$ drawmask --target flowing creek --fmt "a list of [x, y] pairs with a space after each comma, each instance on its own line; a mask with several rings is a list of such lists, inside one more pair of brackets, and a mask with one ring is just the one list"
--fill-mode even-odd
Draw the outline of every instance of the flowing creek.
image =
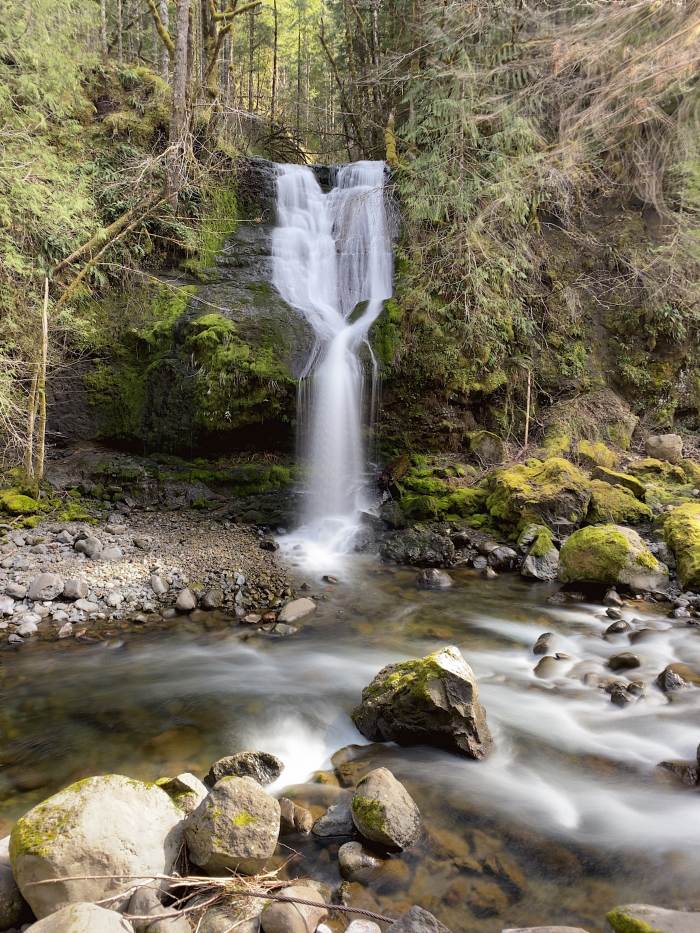
[[[569, 675], [577, 663], [603, 672], [606, 657], [628, 647], [628, 636], [600, 637], [609, 622], [600, 606], [547, 602], [553, 588], [507, 576], [488, 582], [467, 569], [454, 571], [455, 587], [442, 593], [417, 590], [414, 569], [389, 568], [360, 557], [348, 559], [340, 584], [321, 588], [306, 578], [321, 598], [318, 611], [294, 639], [270, 639], [209, 613], [205, 624], [182, 617], [164, 631], [129, 635], [95, 645], [31, 643], [5, 663], [3, 673], [2, 828], [37, 801], [71, 781], [92, 773], [114, 771], [149, 780], [186, 769], [202, 775], [215, 758], [246, 746], [275, 752], [287, 765], [275, 792], [296, 784], [294, 796], [320, 814], [335, 792], [326, 785], [306, 783], [342, 745], [365, 743], [348, 716], [363, 687], [383, 664], [455, 643], [476, 671], [496, 747], [489, 759], [477, 763], [431, 749], [370, 745], [341, 770], [351, 778], [382, 763], [404, 781], [425, 818], [425, 837], [414, 849], [388, 862], [365, 887], [350, 885], [352, 903], [392, 913], [415, 901], [432, 910], [455, 931], [500, 931], [503, 927], [560, 922], [600, 930], [605, 911], [620, 903], [638, 901], [700, 908], [697, 874], [700, 861], [699, 797], [656, 766], [662, 759], [692, 757], [699, 739], [700, 690], [673, 693], [671, 701], [653, 686], [653, 678], [671, 659], [700, 664], [699, 632], [638, 602], [624, 612], [652, 631], [634, 645], [644, 664], [636, 673], [649, 684], [646, 696], [630, 708], [617, 709], [605, 693]], [[337, 883], [336, 841], [290, 839], [297, 853], [288, 870]], [[535, 678], [532, 645], [543, 630], [556, 633], [556, 648], [570, 655], [556, 680]]]

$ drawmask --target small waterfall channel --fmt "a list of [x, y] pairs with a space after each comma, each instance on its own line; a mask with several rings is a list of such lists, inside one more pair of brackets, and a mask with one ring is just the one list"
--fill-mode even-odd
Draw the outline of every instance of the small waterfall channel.
[[[313, 330], [315, 342], [301, 380], [298, 411], [300, 456], [307, 470], [306, 491], [302, 527], [292, 538], [304, 553], [306, 564], [328, 570], [338, 556], [350, 550], [358, 527], [359, 513], [370, 504], [367, 480], [367, 432], [375, 402], [377, 367], [368, 339], [368, 331], [392, 293], [393, 261], [385, 193], [385, 164], [380, 161], [363, 161], [338, 167], [333, 188], [324, 193], [311, 167], [280, 164], [277, 179], [277, 226], [273, 234], [273, 283], [283, 298], [304, 316]], [[366, 358], [370, 361], [372, 393], [367, 397]]]

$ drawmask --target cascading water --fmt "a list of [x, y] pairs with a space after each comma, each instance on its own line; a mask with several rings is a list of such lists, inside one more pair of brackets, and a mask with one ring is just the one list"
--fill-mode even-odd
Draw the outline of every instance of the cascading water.
[[327, 567], [334, 557], [350, 548], [357, 529], [359, 512], [368, 506], [366, 444], [363, 421], [367, 407], [364, 396], [365, 368], [362, 357], [364, 347], [376, 376], [376, 364], [368, 340], [368, 331], [392, 293], [392, 253], [384, 190], [385, 167], [383, 162], [364, 161], [339, 167], [334, 188], [324, 194], [311, 168], [286, 164], [278, 167], [277, 188], [278, 224], [272, 237], [273, 283], [284, 299], [305, 317], [315, 334], [315, 343], [301, 381], [299, 413], [302, 454], [308, 477], [302, 528], [296, 538], [302, 540], [308, 561]]

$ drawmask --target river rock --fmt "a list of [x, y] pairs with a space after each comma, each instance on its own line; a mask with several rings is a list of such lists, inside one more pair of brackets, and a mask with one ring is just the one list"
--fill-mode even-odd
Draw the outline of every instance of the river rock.
[[671, 433], [670, 434], [654, 435], [649, 436], [645, 443], [645, 451], [649, 457], [660, 460], [664, 460], [674, 464], [679, 463], [683, 456], [683, 441], [680, 435]]
[[689, 760], [675, 760], [666, 760], [659, 763], [659, 767], [673, 774], [684, 784], [688, 786], [694, 786], [700, 783], [700, 766], [697, 759]]
[[538, 927], [518, 928], [509, 928], [502, 931], [502, 933], [588, 933], [581, 928], [577, 928], [565, 926], [536, 926]]
[[588, 583], [624, 585], [635, 591], [655, 591], [665, 588], [668, 582], [668, 568], [657, 560], [634, 529], [618, 525], [594, 525], [577, 530], [565, 541], [560, 554], [559, 579], [565, 583]]
[[96, 614], [99, 610], [99, 604], [88, 599], [81, 598], [75, 601], [74, 605], [76, 609], [89, 614]]
[[[13, 871], [18, 887], [38, 918], [42, 918], [68, 904], [83, 901], [95, 901], [130, 890], [134, 882], [119, 881], [120, 876], [162, 874], [171, 872], [179, 853], [182, 842], [182, 814], [160, 788], [118, 775], [111, 774], [84, 779], [72, 785], [35, 807], [17, 821], [11, 833], [10, 852]], [[82, 880], [58, 882], [40, 886], [33, 882], [62, 876], [85, 876]], [[112, 903], [118, 909], [124, 909], [129, 898], [127, 894]], [[91, 878], [96, 875], [113, 877], [109, 878]]]
[[14, 599], [7, 595], [0, 596], [0, 616], [9, 616], [13, 615], [15, 608]]
[[115, 562], [123, 559], [124, 555], [122, 548], [115, 546], [111, 546], [103, 549], [100, 556], [104, 561]]
[[63, 592], [63, 598], [69, 600], [74, 600], [83, 599], [88, 596], [89, 590], [87, 583], [84, 580], [71, 578], [65, 581]]
[[59, 575], [51, 573], [41, 573], [31, 581], [28, 591], [28, 598], [35, 601], [50, 601], [56, 598], [63, 592], [64, 586], [64, 581]]
[[372, 771], [359, 782], [353, 795], [351, 806], [352, 818], [356, 828], [365, 839], [392, 848], [406, 849], [415, 843], [420, 833], [421, 819], [418, 808], [404, 787], [387, 768], [379, 768]]
[[350, 881], [361, 881], [371, 874], [373, 870], [382, 863], [377, 857], [358, 841], [352, 841], [344, 844], [338, 849], [338, 858], [340, 873], [343, 878]]
[[357, 919], [359, 920], [354, 920], [345, 928], [345, 933], [382, 933], [381, 929], [378, 924], [366, 919]]
[[176, 610], [183, 613], [192, 611], [197, 607], [197, 600], [193, 591], [188, 588], [184, 588], [178, 594], [175, 606]]
[[16, 630], [17, 634], [23, 637], [28, 637], [37, 633], [38, 629], [37, 623], [30, 619], [24, 621], [19, 624]]
[[450, 538], [426, 528], [410, 528], [398, 531], [387, 538], [381, 546], [380, 553], [383, 559], [402, 564], [417, 566], [445, 566], [450, 564], [454, 558], [455, 546]]
[[690, 686], [700, 686], [700, 673], [694, 670], [687, 665], [681, 662], [675, 662], [669, 665], [656, 677], [656, 682], [662, 691], [668, 692]]
[[453, 580], [446, 571], [435, 568], [426, 568], [420, 572], [417, 578], [417, 585], [419, 589], [436, 590], [447, 589], [453, 585]]
[[5, 595], [11, 597], [14, 599], [23, 600], [27, 595], [27, 588], [25, 585], [11, 581], [5, 586]]
[[700, 912], [672, 910], [645, 904], [630, 904], [614, 908], [606, 916], [606, 930], [615, 933], [627, 933], [631, 930], [660, 931], [664, 933], [698, 933], [700, 929]]
[[[261, 899], [249, 898], [244, 908], [230, 901], [223, 901], [207, 907], [205, 913], [198, 918], [193, 918], [197, 933], [260, 933], [260, 914], [265, 904]], [[211, 898], [207, 894], [200, 899], [204, 903]], [[193, 901], [193, 906], [197, 902]]]
[[29, 909], [19, 890], [12, 873], [9, 854], [9, 848], [10, 836], [0, 840], [0, 930], [5, 930], [19, 925], [28, 913]]
[[521, 569], [521, 575], [526, 578], [547, 582], [557, 579], [559, 564], [559, 552], [553, 544], [544, 554], [538, 556], [532, 553], [528, 554], [524, 560]]
[[425, 657], [386, 666], [363, 691], [361, 704], [353, 711], [352, 718], [360, 732], [372, 741], [394, 741], [400, 744], [428, 744], [450, 749], [470, 757], [480, 759], [487, 755], [493, 743], [484, 712], [479, 700], [476, 678], [457, 647], [448, 646]]
[[309, 616], [316, 611], [317, 606], [314, 600], [307, 597], [301, 597], [301, 598], [293, 600], [285, 605], [280, 612], [277, 620], [279, 623], [292, 624], [296, 623]]
[[302, 904], [286, 902], [274, 901], [265, 906], [260, 917], [261, 926], [264, 933], [314, 933], [318, 925], [327, 915], [328, 911], [324, 904], [324, 899], [316, 887], [305, 884], [298, 884], [285, 888], [278, 892], [281, 896], [292, 897], [317, 903], [318, 907]]
[[104, 908], [92, 903], [82, 902], [70, 904], [46, 917], [28, 928], [31, 933], [134, 933], [134, 928], [131, 923], [115, 911]]
[[74, 545], [74, 550], [79, 553], [83, 553], [87, 557], [94, 560], [100, 557], [103, 549], [102, 541], [93, 536], [87, 536], [76, 541]]
[[203, 595], [201, 601], [201, 607], [206, 610], [214, 610], [219, 608], [223, 605], [224, 597], [222, 589], [218, 587], [214, 587], [207, 590]]
[[415, 905], [407, 912], [400, 917], [392, 924], [387, 928], [392, 933], [450, 933], [449, 929], [442, 924], [430, 913], [419, 906]]
[[287, 835], [299, 833], [307, 834], [311, 831], [313, 824], [313, 818], [311, 812], [288, 798], [283, 797], [279, 798], [280, 810], [280, 835]]
[[639, 667], [641, 664], [639, 657], [629, 652], [624, 652], [613, 656], [608, 659], [608, 667], [613, 671], [633, 669]]
[[160, 778], [156, 783], [184, 813], [189, 814], [195, 811], [208, 794], [208, 788], [193, 774], [185, 772], [173, 778]]
[[336, 803], [330, 806], [325, 813], [317, 820], [312, 829], [313, 834], [320, 837], [350, 836], [354, 835], [355, 829], [351, 808], [351, 799], [349, 795], [343, 797]]
[[204, 779], [204, 783], [209, 787], [213, 787], [222, 778], [227, 776], [250, 777], [263, 786], [267, 786], [279, 778], [284, 768], [284, 763], [278, 758], [270, 753], [257, 751], [244, 751], [220, 759], [213, 763], [208, 773]]
[[257, 781], [249, 777], [228, 776], [219, 780], [199, 806], [186, 820], [185, 833], [191, 860], [197, 865], [209, 871], [241, 870], [245, 873], [254, 873], [274, 853], [280, 831], [280, 807], [278, 801], [266, 793]]
[[156, 596], [162, 596], [166, 594], [169, 588], [167, 582], [158, 574], [153, 573], [150, 577], [150, 585], [153, 592]]

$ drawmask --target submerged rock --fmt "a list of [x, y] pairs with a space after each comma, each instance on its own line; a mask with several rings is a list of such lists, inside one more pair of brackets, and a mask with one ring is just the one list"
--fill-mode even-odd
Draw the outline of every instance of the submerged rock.
[[282, 896], [315, 902], [319, 906], [312, 906], [308, 904], [274, 901], [265, 906], [260, 917], [260, 921], [263, 933], [313, 933], [321, 921], [326, 917], [328, 912], [323, 898], [318, 889], [310, 884], [300, 884], [285, 888], [278, 892]]
[[352, 841], [344, 844], [338, 849], [338, 858], [340, 873], [343, 878], [350, 881], [361, 881], [366, 878], [381, 864], [380, 860], [359, 841]]
[[491, 748], [492, 739], [478, 695], [478, 688], [473, 672], [456, 647], [449, 646], [420, 659], [406, 661], [384, 667], [362, 693], [362, 703], [352, 712], [352, 718], [360, 732], [372, 741], [395, 741], [401, 744], [428, 744], [450, 749], [473, 758], [482, 759]]
[[280, 825], [280, 807], [278, 801], [266, 793], [258, 782], [249, 777], [237, 777], [227, 776], [218, 782], [199, 806], [186, 820], [185, 835], [191, 860], [206, 871], [240, 870], [246, 873], [254, 872], [263, 866], [264, 860], [273, 855], [278, 840]]
[[225, 776], [250, 777], [263, 786], [267, 786], [279, 778], [284, 768], [284, 763], [278, 758], [270, 753], [258, 751], [244, 751], [220, 759], [213, 763], [203, 782], [209, 787], [212, 787]]
[[[134, 882], [121, 880], [126, 876], [166, 874], [172, 872], [182, 844], [182, 813], [159, 787], [118, 775], [104, 775], [79, 781], [35, 807], [17, 821], [10, 836], [10, 854], [13, 872], [19, 888], [39, 919], [70, 903], [99, 900], [119, 893], [113, 904], [117, 908], [125, 908]], [[39, 884], [34, 882], [66, 876], [79, 876], [81, 880]]]
[[435, 568], [426, 568], [419, 573], [416, 581], [419, 589], [433, 590], [437, 590], [450, 588], [453, 584], [453, 580], [446, 571]]
[[315, 612], [317, 607], [316, 603], [311, 599], [307, 597], [301, 597], [286, 604], [282, 609], [277, 619], [278, 623], [291, 624], [298, 622]]
[[313, 834], [320, 837], [349, 836], [353, 835], [355, 830], [351, 808], [351, 800], [349, 796], [345, 796], [340, 800], [329, 807], [326, 812], [317, 820], [312, 829]]
[[617, 525], [598, 525], [580, 529], [572, 534], [563, 545], [560, 556], [559, 579], [565, 583], [587, 583], [624, 585], [636, 591], [654, 591], [665, 587], [668, 581], [668, 568], [657, 560], [637, 533], [632, 529]]
[[0, 840], [0, 929], [5, 930], [19, 925], [29, 912], [29, 908], [22, 896], [12, 874], [9, 855], [9, 846], [10, 836]]
[[372, 771], [360, 781], [352, 798], [351, 809], [353, 822], [359, 832], [365, 839], [391, 848], [406, 849], [415, 843], [420, 833], [421, 819], [418, 808], [404, 787], [387, 768], [380, 768]]
[[418, 906], [412, 906], [410, 910], [397, 919], [389, 928], [390, 933], [450, 933], [449, 929], [442, 924], [429, 912]]

